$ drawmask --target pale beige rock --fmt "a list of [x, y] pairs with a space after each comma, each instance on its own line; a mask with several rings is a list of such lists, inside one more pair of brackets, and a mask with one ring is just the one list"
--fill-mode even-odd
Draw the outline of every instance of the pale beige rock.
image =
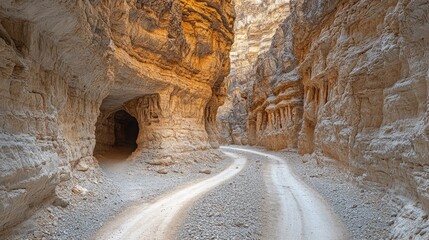
[[200, 173], [209, 174], [211, 174], [211, 170], [209, 169], [202, 169], [198, 172]]
[[[156, 158], [170, 157], [179, 161], [191, 152], [201, 152], [206, 159], [215, 156], [212, 149], [217, 146], [213, 130], [215, 115], [223, 94], [223, 81], [229, 70], [229, 51], [233, 41], [234, 9], [231, 1], [164, 0], [160, 1], [139, 0], [123, 1], [65, 1], [47, 0], [41, 4], [38, 0], [20, 1], [0, 1], [0, 171], [0, 231], [13, 225], [27, 217], [41, 202], [52, 196], [58, 183], [70, 179], [70, 173], [80, 158], [92, 157], [95, 145], [103, 154], [115, 144], [114, 119], [110, 116], [119, 110], [124, 110], [138, 120], [138, 145], [130, 158], [137, 159], [150, 155]], [[150, 100], [148, 106], [146, 100], [157, 96], [156, 105]]]
[[78, 163], [75, 168], [76, 170], [85, 172], [86, 171], [90, 169], [91, 167], [93, 168], [97, 166], [98, 166], [95, 159], [91, 156], [87, 156], [89, 157], [85, 157], [79, 160]]
[[[336, 160], [357, 174], [382, 184], [393, 192], [420, 202], [423, 208], [429, 207], [429, 161], [429, 19], [429, 2], [424, 0], [355, 1], [297, 0], [291, 3], [291, 14], [277, 31], [269, 52], [260, 56], [255, 66], [256, 73], [253, 88], [248, 95], [248, 128], [249, 142], [273, 148], [297, 147], [300, 153], [313, 153], [317, 160], [322, 154]], [[400, 239], [413, 238], [412, 224], [406, 224], [409, 229], [401, 228]], [[292, 109], [282, 110], [283, 100], [294, 104]]]
[[147, 164], [151, 165], [155, 165], [168, 166], [174, 164], [174, 162], [171, 157], [166, 157], [164, 158], [157, 158], [151, 159], [146, 161]]
[[231, 71], [226, 81], [228, 82], [228, 95], [223, 106], [219, 108], [218, 121], [218, 127], [220, 131], [220, 140], [222, 143], [243, 144], [248, 144], [248, 137], [246, 133], [247, 119], [247, 104], [248, 92], [252, 87], [254, 71], [253, 66], [257, 60], [259, 55], [269, 50], [273, 36], [278, 26], [289, 14], [289, 0], [263, 0], [259, 1], [251, 0], [235, 0], [235, 7], [237, 16], [235, 26], [235, 39], [230, 53], [231, 59]]
[[162, 174], [166, 174], [169, 172], [165, 169], [161, 169], [157, 171], [157, 173]]
[[76, 167], [76, 170], [85, 172], [86, 171], [89, 169], [89, 165], [87, 163], [81, 162], [83, 163], [79, 163]]
[[71, 190], [74, 193], [80, 195], [86, 195], [88, 193], [88, 189], [85, 188], [79, 185], [74, 186]]

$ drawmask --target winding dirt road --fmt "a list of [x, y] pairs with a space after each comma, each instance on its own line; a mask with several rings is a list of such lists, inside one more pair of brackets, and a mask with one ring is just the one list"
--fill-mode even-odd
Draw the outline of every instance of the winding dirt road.
[[290, 239], [295, 240], [299, 239], [306, 240], [337, 240], [348, 239], [348, 234], [343, 225], [334, 212], [319, 194], [293, 174], [289, 168], [285, 160], [273, 155], [264, 153], [257, 151], [233, 147], [221, 147], [222, 150], [232, 150], [245, 152], [265, 157], [270, 161], [269, 172], [266, 177], [267, 182], [272, 183], [266, 185], [272, 189], [272, 192], [276, 192], [280, 208], [280, 212], [278, 221], [277, 234], [278, 239]]
[[171, 230], [175, 228], [175, 221], [180, 219], [180, 214], [198, 198], [238, 173], [242, 170], [246, 163], [246, 159], [237, 155], [230, 153], [225, 153], [235, 161], [226, 169], [220, 173], [212, 177], [199, 182], [184, 187], [180, 189], [165, 195], [151, 203], [143, 203], [129, 208], [105, 224], [94, 237], [94, 239], [106, 240], [107, 239], [125, 239], [130, 240], [135, 239], [156, 240], [173, 239]]
[[147, 239], [154, 240], [173, 239], [184, 213], [194, 204], [197, 199], [237, 174], [245, 167], [247, 159], [244, 155], [253, 160], [261, 160], [267, 168], [263, 179], [272, 196], [266, 196], [276, 202], [279, 208], [275, 215], [275, 222], [265, 224], [272, 225], [269, 239], [314, 240], [337, 240], [348, 239], [348, 234], [340, 220], [320, 195], [297, 177], [289, 168], [285, 160], [273, 155], [243, 148], [231, 147], [221, 147], [222, 151], [228, 156], [234, 159], [233, 164], [217, 175], [195, 183], [189, 184], [179, 189], [164, 195], [152, 202], [141, 203], [127, 209], [108, 222], [99, 230], [93, 239]]

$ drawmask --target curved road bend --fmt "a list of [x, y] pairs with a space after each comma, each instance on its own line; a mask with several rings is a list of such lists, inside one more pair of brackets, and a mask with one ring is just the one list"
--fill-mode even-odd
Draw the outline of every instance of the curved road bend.
[[151, 203], [143, 203], [129, 208], [112, 219], [103, 226], [94, 237], [94, 239], [106, 240], [107, 239], [123, 239], [131, 240], [135, 239], [156, 240], [172, 239], [174, 226], [176, 226], [175, 221], [179, 219], [184, 210], [188, 208], [194, 201], [223, 182], [231, 178], [242, 170], [246, 163], [246, 158], [230, 153], [225, 153], [230, 157], [234, 158], [234, 162], [225, 170], [214, 176], [196, 183], [191, 184], [167, 194]]
[[277, 233], [278, 239], [303, 240], [337, 240], [348, 239], [348, 234], [344, 226], [331, 208], [318, 193], [298, 178], [289, 168], [285, 160], [276, 156], [258, 151], [234, 147], [221, 147], [222, 150], [231, 150], [245, 152], [269, 158], [269, 164], [270, 174], [266, 176], [269, 188], [273, 188], [271, 192], [276, 192], [280, 208], [280, 216], [278, 216], [278, 231]]

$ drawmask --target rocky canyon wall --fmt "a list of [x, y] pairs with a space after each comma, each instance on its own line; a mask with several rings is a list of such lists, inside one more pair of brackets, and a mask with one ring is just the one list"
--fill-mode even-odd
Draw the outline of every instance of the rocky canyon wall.
[[247, 100], [248, 89], [252, 87], [250, 79], [254, 76], [253, 67], [259, 55], [267, 51], [270, 47], [273, 36], [278, 26], [285, 18], [289, 13], [289, 0], [235, 0], [236, 15], [234, 43], [231, 50], [231, 71], [227, 78], [228, 88], [228, 95], [223, 106], [219, 108], [218, 120], [220, 132], [220, 140], [222, 143], [247, 144], [246, 124], [247, 125]]
[[276, 33], [269, 52], [259, 57], [254, 67], [256, 74], [252, 80], [253, 87], [249, 94], [248, 134], [250, 143], [265, 146], [270, 149], [297, 148], [300, 153], [313, 153], [317, 156], [328, 156], [349, 167], [357, 174], [381, 183], [398, 193], [408, 196], [429, 207], [429, 99], [429, 2], [424, 0], [392, 0], [382, 1], [360, 0], [297, 0], [291, 2], [291, 16], [286, 19]]
[[216, 112], [224, 97], [223, 79], [229, 72], [229, 51], [233, 41], [233, 28], [234, 14], [233, 3], [228, 0], [164, 0], [100, 1], [96, 0], [78, 1], [12, 1], [0, 2], [0, 105], [1, 109], [0, 148], [0, 231], [13, 225], [25, 218], [44, 201], [52, 198], [57, 184], [70, 178], [71, 169], [80, 159], [93, 156], [94, 147], [99, 144], [102, 149], [114, 144], [109, 116], [120, 110], [126, 111], [138, 121], [137, 150], [132, 154], [135, 159], [149, 153], [154, 158], [166, 159], [173, 162], [181, 160], [186, 153], [213, 149], [217, 145], [214, 128]]

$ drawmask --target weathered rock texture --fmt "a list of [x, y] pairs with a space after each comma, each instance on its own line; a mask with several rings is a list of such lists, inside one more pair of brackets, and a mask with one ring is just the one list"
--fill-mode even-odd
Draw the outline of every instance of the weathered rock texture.
[[429, 37], [429, 2], [425, 0], [389, 0], [383, 1], [361, 0], [296, 0], [291, 3], [291, 16], [286, 19], [277, 31], [269, 52], [261, 56], [255, 66], [256, 71], [255, 82], [249, 98], [248, 135], [251, 143], [264, 145], [269, 148], [297, 147], [300, 153], [316, 153], [331, 157], [348, 166], [358, 174], [362, 174], [424, 204], [429, 207]]
[[262, 145], [271, 149], [279, 149], [289, 147], [297, 147], [298, 139], [298, 133], [301, 127], [303, 107], [302, 101], [303, 89], [300, 77], [297, 72], [297, 63], [294, 56], [289, 52], [293, 48], [291, 33], [288, 28], [287, 23], [282, 23], [274, 37], [270, 51], [260, 56], [255, 65], [255, 74], [251, 80], [253, 87], [249, 99], [248, 130], [248, 139], [250, 144]]
[[232, 42], [234, 11], [230, 0], [164, 0], [160, 1], [144, 0], [118, 1], [112, 0], [58, 1], [54, 0], [34, 1], [9, 1], [0, 2], [0, 121], [0, 231], [23, 219], [44, 200], [52, 197], [56, 184], [70, 177], [70, 170], [78, 160], [92, 155], [96, 143], [102, 149], [115, 143], [111, 114], [123, 109], [138, 120], [137, 150], [133, 156], [138, 157], [143, 153], [149, 152], [156, 157], [173, 159], [187, 152], [199, 150], [208, 150], [217, 144], [212, 135], [216, 111], [224, 95], [222, 83], [229, 70], [229, 52]]
[[228, 96], [223, 106], [219, 108], [219, 113], [218, 118], [220, 133], [220, 141], [224, 143], [247, 144], [246, 124], [247, 126], [247, 97], [248, 89], [252, 86], [249, 80], [254, 75], [253, 67], [259, 55], [267, 51], [270, 47], [273, 36], [278, 26], [285, 18], [289, 13], [289, 0], [264, 0], [260, 1], [250, 0], [235, 0], [236, 15], [235, 30], [235, 40], [231, 50], [231, 71], [227, 79], [228, 85]]

